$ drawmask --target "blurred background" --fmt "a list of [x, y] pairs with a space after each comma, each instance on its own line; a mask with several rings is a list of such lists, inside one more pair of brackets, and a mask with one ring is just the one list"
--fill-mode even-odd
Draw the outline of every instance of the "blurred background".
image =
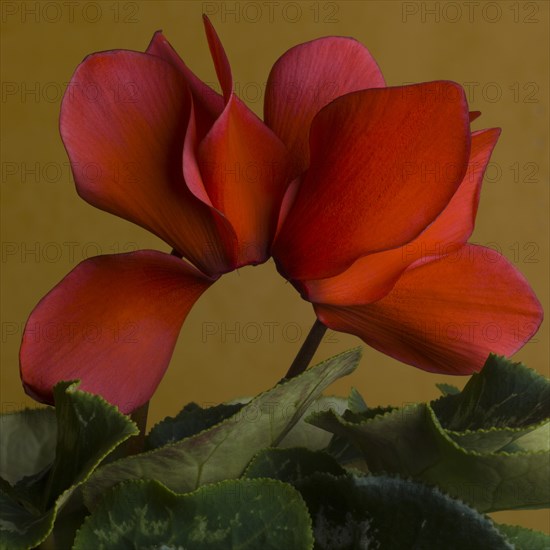
[[[201, 15], [207, 12], [223, 41], [232, 66], [237, 94], [261, 117], [265, 85], [271, 66], [284, 51], [301, 42], [328, 35], [350, 35], [365, 44], [376, 58], [389, 85], [444, 79], [457, 81], [465, 87], [471, 109], [483, 111], [473, 129], [498, 126], [503, 130], [485, 179], [473, 242], [500, 250], [524, 273], [547, 311], [549, 300], [548, 101], [549, 2], [310, 1], [296, 2], [108, 1], [94, 2], [2, 2], [1, 75], [2, 79], [1, 284], [1, 405], [4, 412], [37, 405], [24, 394], [19, 381], [18, 349], [25, 320], [37, 301], [82, 260], [93, 255], [149, 248], [169, 251], [167, 245], [137, 226], [91, 207], [76, 195], [66, 155], [57, 132], [60, 100], [76, 66], [90, 52], [119, 48], [145, 50], [154, 31], [161, 29], [196, 74], [219, 90], [203, 31]], [[311, 307], [277, 274], [272, 262], [226, 275], [202, 297], [187, 318], [170, 367], [150, 405], [149, 426], [178, 410], [191, 399], [205, 406], [267, 390], [283, 376], [315, 319]], [[355, 385], [370, 405], [396, 405], [432, 399], [438, 395], [435, 383], [446, 382], [462, 387], [468, 379], [429, 374], [400, 363], [366, 347], [359, 370], [332, 386], [332, 393], [344, 395]], [[548, 376], [549, 372], [549, 342], [547, 322], [536, 335], [514, 358]], [[493, 514], [501, 521], [550, 531], [548, 511], [524, 511]], [[361, 343], [354, 337], [329, 331], [315, 357], [318, 361]]]

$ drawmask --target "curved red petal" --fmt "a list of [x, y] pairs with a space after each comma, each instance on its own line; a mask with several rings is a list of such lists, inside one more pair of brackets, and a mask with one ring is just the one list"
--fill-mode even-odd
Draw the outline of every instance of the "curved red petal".
[[147, 402], [153, 394], [169, 363], [182, 323], [196, 300], [213, 282], [179, 259], [164, 253], [152, 251], [140, 251], [127, 254], [93, 257], [81, 263], [41, 300], [31, 314], [25, 328], [20, 354], [21, 375], [27, 393], [43, 402], [52, 403], [52, 389], [57, 382], [78, 379], [82, 381], [80, 389], [100, 395], [127, 413]]
[[[183, 74], [188, 84], [192, 96], [190, 100], [191, 105], [183, 152], [183, 173], [187, 186], [196, 197], [204, 203], [213, 208], [212, 212], [224, 250], [226, 251], [230, 269], [237, 267], [238, 262], [237, 251], [238, 247], [236, 235], [230, 223], [221, 212], [214, 207], [205, 187], [197, 159], [198, 146], [200, 142], [210, 130], [225, 108], [226, 102], [225, 98], [201, 81], [185, 64], [162, 33], [158, 31], [154, 36], [146, 52], [161, 57], [169, 62]], [[216, 39], [215, 32], [206, 15], [204, 21], [210, 49], [214, 58], [217, 73], [222, 81], [223, 94], [231, 93], [232, 82], [229, 64], [221, 45], [217, 49], [215, 45]]]
[[457, 83], [442, 81], [403, 87], [372, 89], [351, 93], [332, 102], [316, 116], [311, 129], [311, 163], [291, 209], [277, 237], [273, 251], [281, 271], [287, 278], [304, 280], [329, 277], [340, 273], [361, 256], [397, 247], [409, 242], [428, 226], [447, 205], [465, 175], [470, 151], [470, 133], [467, 105], [463, 90]]
[[298, 174], [307, 168], [309, 161], [308, 135], [312, 120], [322, 108], [336, 98], [350, 92], [371, 88], [385, 87], [385, 83], [381, 71], [367, 48], [352, 38], [342, 37], [325, 37], [293, 47], [280, 57], [271, 70], [265, 91], [264, 117], [267, 125], [282, 139], [292, 154]]
[[301, 289], [306, 299], [313, 302], [337, 305], [353, 305], [364, 304], [379, 300], [389, 292], [407, 267], [419, 259], [428, 257], [439, 258], [455, 251], [466, 242], [473, 232], [484, 172], [500, 133], [500, 129], [488, 129], [472, 133], [471, 151], [467, 172], [455, 194], [447, 206], [431, 225], [414, 240], [402, 247], [361, 257], [342, 273], [333, 277], [325, 279], [305, 281], [301, 283]]
[[199, 146], [197, 158], [205, 187], [214, 207], [224, 215], [234, 229], [238, 242], [235, 261], [239, 265], [262, 263], [269, 257], [269, 249], [275, 233], [282, 200], [289, 182], [288, 157], [285, 147], [237, 97], [232, 96], [224, 112]]
[[193, 96], [196, 109], [199, 115], [198, 125], [200, 130], [199, 134], [204, 135], [208, 129], [223, 110], [224, 106], [224, 98], [209, 86], [199, 79], [187, 66], [171, 45], [161, 31], [157, 31], [154, 35], [146, 51], [146, 53], [160, 57], [171, 64], [175, 68], [183, 75]]
[[226, 103], [229, 101], [233, 91], [233, 82], [230, 64], [222, 44], [212, 24], [207, 16], [203, 13], [203, 20], [206, 36], [218, 79], [220, 83], [223, 92], [223, 96]]
[[403, 362], [427, 371], [449, 374], [469, 374], [481, 368], [490, 352], [506, 355], [511, 355], [524, 345], [538, 329], [543, 317], [541, 306], [525, 278], [502, 256], [490, 249], [466, 244], [457, 253], [438, 260], [409, 268], [403, 275], [390, 293], [378, 302], [366, 305], [343, 307], [319, 305], [315, 306], [319, 320], [332, 329], [357, 335], [372, 347]]
[[190, 104], [186, 80], [170, 64], [155, 56], [137, 52], [115, 51], [91, 55], [76, 70], [63, 100], [60, 121], [61, 134], [71, 162], [78, 193], [90, 204], [131, 221], [155, 233], [206, 273], [222, 273], [230, 268], [216, 225], [216, 213], [193, 195], [184, 182], [182, 171], [182, 155]]
[[491, 128], [472, 133], [471, 152], [466, 173], [457, 191], [445, 209], [419, 237], [407, 246], [409, 255], [417, 252], [417, 257], [425, 257], [430, 255], [441, 256], [446, 254], [445, 246], [455, 250], [455, 244], [464, 244], [473, 233], [479, 202], [483, 177], [492, 153], [501, 133], [501, 128]]
[[275, 135], [232, 91], [232, 79], [229, 64], [222, 45], [209, 20], [205, 17], [205, 26], [212, 55], [227, 103], [224, 110], [207, 135], [198, 145], [196, 158], [204, 187], [213, 207], [223, 214], [231, 225], [237, 237], [237, 244], [232, 256], [232, 262], [238, 266], [261, 263], [269, 258], [269, 250], [276, 230], [280, 207], [289, 182], [288, 153], [283, 143]]
[[[188, 187], [195, 196], [205, 204], [211, 207], [216, 223], [221, 242], [226, 253], [229, 264], [232, 270], [239, 266], [238, 249], [238, 243], [237, 236], [233, 227], [228, 219], [213, 205], [210, 197], [207, 192], [199, 164], [197, 154], [199, 144], [194, 105], [192, 103], [184, 146], [183, 155], [183, 172], [186, 183]], [[214, 248], [211, 252], [215, 252]]]
[[305, 299], [311, 302], [341, 306], [364, 304], [372, 303], [384, 297], [391, 290], [402, 274], [414, 259], [407, 255], [407, 247], [400, 248], [364, 256], [359, 259], [341, 274], [329, 278], [304, 281], [295, 284]]

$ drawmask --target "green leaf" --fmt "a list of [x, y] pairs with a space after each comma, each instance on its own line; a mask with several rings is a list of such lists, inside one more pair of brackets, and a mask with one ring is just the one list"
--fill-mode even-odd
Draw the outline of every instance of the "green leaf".
[[520, 363], [514, 363], [503, 357], [490, 354], [481, 372], [472, 376], [460, 394], [443, 396], [431, 404], [442, 425], [447, 429], [457, 431], [483, 429], [495, 427], [510, 428], [539, 424], [550, 417], [550, 381], [531, 369]]
[[523, 430], [524, 434], [502, 450], [509, 452], [526, 451], [539, 451], [543, 450], [547, 452], [550, 451], [550, 421], [546, 421], [539, 426], [535, 426], [529, 430]]
[[1, 435], [0, 456], [0, 476], [13, 485], [24, 477], [33, 475], [47, 467], [53, 462], [55, 455], [56, 436], [57, 428], [54, 408], [37, 408], [35, 409], [28, 409], [0, 416], [0, 431]]
[[303, 447], [313, 451], [325, 449], [330, 443], [332, 436], [329, 432], [309, 424], [305, 420], [309, 415], [315, 412], [320, 412], [328, 410], [333, 410], [339, 413], [343, 413], [346, 409], [347, 403], [346, 399], [340, 397], [330, 396], [321, 396], [312, 403], [304, 412], [302, 416], [282, 440], [277, 447], [286, 448]]
[[460, 389], [453, 385], [448, 384], [444, 383], [437, 383], [436, 386], [441, 392], [444, 396], [451, 395], [455, 395], [460, 393]]
[[356, 413], [362, 413], [368, 410], [368, 406], [359, 392], [355, 387], [352, 387], [350, 394], [348, 398], [348, 407], [351, 412]]
[[365, 420], [349, 421], [331, 411], [311, 416], [308, 420], [316, 425], [348, 439], [361, 453], [371, 472], [390, 472], [406, 477], [413, 477], [435, 485], [451, 495], [467, 502], [482, 512], [512, 509], [543, 507], [550, 503], [550, 463], [548, 453], [543, 452], [493, 453], [484, 454], [461, 447], [441, 425], [430, 406], [426, 404], [413, 405]]
[[336, 460], [326, 453], [321, 451], [313, 451], [303, 448], [293, 448], [291, 449], [265, 449], [259, 452], [252, 460], [245, 471], [242, 477], [251, 478], [271, 478], [290, 483], [294, 482], [317, 473], [327, 473], [337, 476], [346, 474], [345, 470], [340, 466]]
[[[491, 354], [480, 374], [473, 376], [461, 392], [444, 396], [429, 404], [417, 404], [397, 410], [371, 409], [357, 415], [347, 410], [343, 417], [330, 413], [310, 417], [312, 423], [336, 434], [328, 449], [341, 463], [374, 472], [389, 472], [433, 483], [455, 497], [463, 499], [482, 511], [544, 507], [550, 503], [550, 426], [547, 416], [550, 412], [550, 382], [532, 370]], [[365, 464], [361, 465], [350, 445], [360, 452]]]
[[[365, 472], [369, 470], [360, 450], [351, 442], [347, 436], [342, 436], [335, 433], [334, 432], [326, 451], [332, 456], [341, 464], [345, 465], [346, 468], [353, 469]], [[350, 410], [346, 410], [341, 417], [352, 422], [358, 422], [378, 416], [397, 409], [391, 407], [378, 407], [368, 409], [360, 413], [354, 413]], [[305, 420], [305, 422], [310, 422], [310, 415]]]
[[[129, 437], [137, 433], [137, 428], [133, 422], [100, 397], [77, 390], [78, 382], [61, 382], [54, 388], [55, 410], [57, 431], [54, 462], [49, 469], [35, 472], [20, 480], [14, 487], [3, 484], [0, 493], [1, 522], [0, 527], [0, 548], [14, 550], [36, 546], [46, 538], [52, 529], [55, 518], [79, 485], [83, 483], [97, 466], [112, 450]], [[41, 467], [41, 461], [37, 460], [36, 467]]]
[[55, 519], [53, 529], [45, 540], [41, 544], [40, 548], [44, 550], [51, 549], [68, 549], [72, 548], [75, 536], [84, 521], [89, 514], [88, 510], [83, 503], [82, 486], [79, 486], [72, 494], [69, 500], [59, 511]]
[[54, 508], [42, 514], [34, 513], [28, 510], [10, 495], [0, 490], [0, 550], [22, 550], [35, 547], [46, 538], [52, 529], [56, 513]]
[[[168, 417], [155, 426], [149, 434], [150, 440], [147, 445], [149, 449], [158, 448], [168, 443], [172, 443], [201, 432], [238, 413], [253, 398], [242, 398], [231, 403], [227, 403], [204, 409], [195, 403], [190, 403], [174, 418]], [[310, 413], [332, 409], [340, 413], [345, 411], [347, 404], [346, 399], [334, 396], [321, 396], [312, 403], [303, 414], [303, 415], [277, 446], [284, 448], [303, 447], [313, 450], [320, 450], [326, 448], [332, 438], [331, 434], [304, 421]]]
[[166, 549], [187, 548], [195, 550], [258, 550], [278, 550], [282, 549], [309, 550], [313, 548], [311, 520], [304, 502], [299, 493], [289, 485], [275, 480], [256, 479], [252, 480], [230, 480], [203, 487], [192, 493], [177, 495], [156, 481], [134, 481], [126, 482], [112, 489], [95, 511], [84, 523], [75, 540], [73, 550], [110, 550], [116, 548], [161, 548]]
[[253, 456], [261, 449], [278, 445], [327, 386], [337, 379], [352, 372], [356, 367], [360, 358], [359, 348], [341, 354], [307, 370], [299, 376], [279, 384], [251, 401], [234, 416], [198, 434], [175, 443], [138, 455], [122, 459], [105, 465], [96, 472], [85, 489], [85, 499], [90, 508], [107, 489], [122, 480], [146, 478], [156, 479], [175, 492], [188, 492], [208, 483], [239, 477]]
[[513, 548], [495, 528], [491, 521], [463, 503], [453, 499], [438, 490], [416, 482], [385, 476], [344, 476], [336, 478], [327, 474], [316, 474], [295, 484], [306, 502], [312, 518], [316, 550], [353, 550], [361, 548], [396, 549], [441, 549], [446, 548], [476, 550], [501, 550]]
[[115, 448], [123, 441], [139, 433], [136, 425], [126, 416], [99, 396], [77, 390], [78, 383], [61, 382], [54, 389], [55, 409], [59, 428], [56, 449], [56, 457], [47, 481], [44, 503], [46, 508], [66, 490], [86, 480], [98, 464]]
[[501, 451], [510, 453], [532, 451], [538, 452], [550, 450], [550, 423], [546, 421], [539, 425], [532, 425], [525, 428], [492, 428], [488, 430], [482, 430], [459, 432], [448, 431], [449, 436], [465, 449], [484, 453], [488, 453]]
[[544, 533], [528, 529], [523, 527], [510, 525], [498, 524], [496, 526], [501, 533], [505, 536], [510, 543], [514, 545], [515, 550], [550, 550], [550, 536]]
[[147, 436], [146, 441], [146, 449], [153, 449], [161, 447], [169, 443], [173, 443], [201, 432], [236, 414], [245, 405], [241, 404], [222, 404], [207, 408], [203, 408], [193, 402], [188, 404], [174, 417], [167, 417], [153, 427]]

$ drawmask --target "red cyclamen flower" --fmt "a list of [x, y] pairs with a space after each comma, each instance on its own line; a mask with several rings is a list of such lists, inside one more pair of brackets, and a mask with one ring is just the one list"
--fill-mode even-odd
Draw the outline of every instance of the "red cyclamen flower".
[[[27, 323], [20, 354], [22, 379], [29, 395], [51, 404], [53, 384], [61, 380], [82, 379], [81, 389], [98, 393], [127, 413], [148, 401], [168, 366], [182, 323], [198, 297], [225, 272], [266, 261], [272, 254], [281, 273], [313, 304], [318, 318], [331, 329], [356, 334], [371, 346], [416, 367], [436, 372], [466, 375], [479, 369], [490, 351], [510, 355], [535, 333], [542, 319], [541, 307], [525, 279], [505, 258], [488, 249], [466, 243], [473, 230], [483, 174], [501, 130], [469, 131], [471, 118], [461, 86], [447, 81], [387, 88], [378, 67], [366, 48], [351, 38], [329, 37], [302, 44], [286, 52], [272, 68], [266, 91], [264, 124], [235, 96], [229, 62], [209, 21], [205, 20], [207, 36], [223, 95], [217, 94], [190, 71], [159, 31], [145, 53], [120, 50], [92, 54], [77, 68], [62, 103], [60, 126], [79, 194], [92, 205], [134, 222], [156, 234], [196, 267], [166, 252], [146, 251], [96, 257], [83, 261], [38, 304]], [[40, 339], [35, 328], [52, 322], [60, 325], [55, 342]], [[136, 325], [136, 338], [121, 338], [115, 331]], [[82, 333], [90, 326], [99, 329], [95, 338], [84, 338]]]

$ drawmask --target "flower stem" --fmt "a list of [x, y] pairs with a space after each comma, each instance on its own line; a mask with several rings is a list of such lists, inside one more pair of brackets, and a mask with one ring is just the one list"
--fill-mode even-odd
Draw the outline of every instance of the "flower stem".
[[145, 441], [147, 420], [149, 405], [149, 400], [143, 405], [135, 410], [130, 414], [131, 418], [136, 424], [139, 430], [139, 434], [128, 440], [128, 446], [126, 450], [126, 455], [140, 454], [143, 450]]
[[285, 376], [283, 380], [289, 379], [299, 375], [307, 368], [325, 334], [327, 327], [317, 319], [316, 320], [308, 335]]

